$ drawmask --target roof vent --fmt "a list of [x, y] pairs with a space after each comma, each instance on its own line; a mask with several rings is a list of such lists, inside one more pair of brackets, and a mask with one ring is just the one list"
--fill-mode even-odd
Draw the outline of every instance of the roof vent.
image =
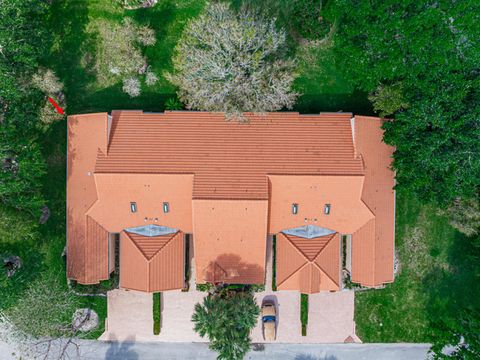
[[130, 208], [132, 213], [138, 212], [137, 211], [137, 206], [136, 202], [130, 202]]
[[325, 204], [324, 209], [324, 214], [329, 215], [330, 213], [331, 208], [331, 204]]
[[163, 205], [163, 211], [164, 213], [168, 213], [169, 211], [169, 204], [168, 202], [164, 202]]
[[294, 215], [298, 214], [298, 205], [297, 203], [293, 203], [292, 206], [292, 214], [294, 214]]

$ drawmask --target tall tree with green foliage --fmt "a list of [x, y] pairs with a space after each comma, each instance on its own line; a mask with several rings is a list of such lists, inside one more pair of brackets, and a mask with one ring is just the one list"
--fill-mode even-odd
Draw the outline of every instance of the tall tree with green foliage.
[[224, 289], [216, 293], [210, 294], [204, 299], [203, 304], [196, 304], [192, 320], [195, 324], [194, 329], [203, 337], [208, 336], [210, 343], [209, 348], [218, 352], [218, 359], [233, 360], [241, 360], [250, 349], [250, 331], [255, 325], [260, 311], [251, 292], [236, 291]]
[[408, 108], [396, 114], [395, 121], [385, 123], [385, 141], [396, 147], [394, 162], [398, 186], [408, 189], [426, 201], [434, 201], [440, 204], [450, 204], [455, 198], [471, 198], [480, 185], [480, 83], [478, 67], [480, 60], [480, 47], [476, 45], [480, 34], [479, 23], [480, 3], [473, 0], [455, 1], [376, 0], [372, 1], [342, 0], [336, 9], [339, 20], [338, 30], [335, 38], [336, 48], [347, 72], [360, 88], [370, 93], [380, 86], [402, 82], [402, 98], [409, 104]]

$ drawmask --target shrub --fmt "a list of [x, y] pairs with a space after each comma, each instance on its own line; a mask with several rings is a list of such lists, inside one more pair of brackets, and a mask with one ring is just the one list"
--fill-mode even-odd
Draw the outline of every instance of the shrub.
[[40, 68], [37, 73], [33, 75], [32, 80], [32, 84], [37, 88], [46, 94], [50, 96], [57, 94], [63, 90], [63, 84], [58, 78], [52, 70], [43, 68]]
[[308, 318], [308, 314], [309, 302], [308, 304], [309, 299], [309, 295], [307, 294], [301, 294], [301, 316], [302, 332], [302, 336], [306, 336], [307, 332]]
[[181, 101], [190, 109], [225, 112], [228, 118], [243, 119], [242, 112], [258, 112], [275, 111], [285, 107], [290, 108], [294, 103], [298, 95], [290, 90], [296, 76], [294, 62], [285, 56], [285, 32], [276, 28], [274, 20], [265, 20], [243, 9], [237, 14], [225, 3], [209, 4], [199, 17], [189, 22], [176, 48], [173, 60], [174, 72], [166, 75], [167, 79], [179, 87], [178, 94]]
[[147, 70], [145, 79], [145, 83], [149, 86], [153, 86], [158, 80], [158, 76], [154, 73], [149, 70]]
[[167, 99], [165, 103], [165, 108], [168, 110], [181, 110], [185, 107], [183, 105], [178, 98], [174, 97]]
[[328, 34], [332, 25], [330, 21], [323, 16], [322, 9], [326, 6], [327, 0], [294, 0], [289, 2], [289, 6], [291, 7], [290, 17], [292, 26], [299, 35], [308, 40], [318, 40]]
[[375, 91], [369, 95], [369, 99], [372, 103], [374, 107], [374, 111], [379, 113], [380, 116], [383, 117], [393, 114], [400, 110], [408, 108], [409, 104], [404, 98], [401, 83], [397, 83], [392, 85], [379, 85]]
[[134, 77], [131, 77], [124, 80], [122, 90], [126, 93], [131, 97], [136, 97], [140, 95], [141, 91], [140, 85], [140, 81], [139, 79]]
[[161, 293], [154, 293], [153, 296], [153, 313], [154, 327], [153, 331], [154, 335], [158, 335], [160, 334], [161, 322], [160, 324], [161, 318]]

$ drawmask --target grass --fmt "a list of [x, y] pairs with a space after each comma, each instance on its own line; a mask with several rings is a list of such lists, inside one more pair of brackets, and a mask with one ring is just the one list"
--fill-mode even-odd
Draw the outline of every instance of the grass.
[[300, 313], [302, 328], [302, 336], [306, 336], [307, 334], [308, 317], [309, 303], [309, 295], [307, 294], [301, 294], [301, 315]]
[[397, 196], [396, 247], [400, 259], [401, 269], [393, 284], [387, 285], [385, 289], [356, 292], [355, 315], [357, 333], [364, 342], [429, 342], [435, 334], [432, 324], [447, 318], [456, 311], [457, 305], [478, 299], [478, 280], [474, 276], [474, 271], [467, 270], [472, 266], [471, 257], [465, 255], [472, 252], [471, 241], [454, 230], [443, 217], [439, 216], [433, 208], [420, 205], [415, 198], [399, 192]]
[[161, 293], [154, 293], [153, 296], [153, 318], [154, 324], [153, 331], [154, 335], [158, 335], [160, 334], [161, 324]]

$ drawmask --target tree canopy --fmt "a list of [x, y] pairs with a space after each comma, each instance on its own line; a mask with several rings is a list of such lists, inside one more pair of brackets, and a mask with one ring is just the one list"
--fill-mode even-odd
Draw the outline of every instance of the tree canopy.
[[455, 199], [472, 197], [480, 185], [480, 83], [478, 68], [480, 51], [478, 45], [480, 4], [476, 1], [418, 1], [412, 0], [367, 2], [351, 0], [344, 0], [339, 3], [338, 9], [339, 25], [335, 39], [337, 51], [347, 72], [360, 88], [368, 92], [374, 92], [378, 86], [400, 85], [403, 93], [401, 99], [409, 105], [400, 107], [394, 120], [385, 124], [385, 141], [396, 147], [394, 162], [398, 186], [408, 189], [426, 201], [434, 201], [439, 204], [449, 204]]
[[224, 289], [219, 292], [208, 296], [204, 298], [203, 304], [196, 304], [194, 313], [192, 319], [195, 325], [194, 329], [203, 337], [208, 336], [210, 343], [210, 348], [218, 352], [218, 359], [232, 360], [243, 359], [244, 355], [250, 350], [250, 331], [255, 326], [259, 313], [259, 309], [251, 292], [235, 291]]
[[167, 75], [168, 79], [179, 88], [178, 93], [180, 100], [190, 109], [225, 112], [227, 117], [240, 119], [243, 112], [267, 112], [292, 107], [298, 95], [290, 89], [296, 76], [294, 62], [286, 57], [285, 32], [276, 28], [275, 21], [261, 18], [243, 8], [237, 13], [225, 3], [209, 4], [199, 17], [190, 21], [176, 47], [173, 60], [174, 72]]

